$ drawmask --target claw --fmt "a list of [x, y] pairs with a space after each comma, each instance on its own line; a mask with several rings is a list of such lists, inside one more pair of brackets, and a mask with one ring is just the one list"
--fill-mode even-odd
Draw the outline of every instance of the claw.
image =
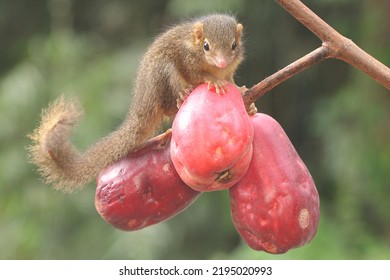
[[240, 87], [238, 86], [236, 87], [240, 90], [241, 94], [244, 94], [248, 89], [245, 85]]
[[228, 81], [222, 80], [218, 80], [216, 81], [206, 81], [208, 85], [208, 90], [210, 90], [210, 88], [214, 87], [217, 94], [224, 94], [226, 91], [225, 86], [226, 88], [227, 82]]
[[255, 103], [251, 103], [249, 106], [249, 107], [246, 108], [248, 115], [251, 116], [255, 115], [257, 112], [257, 106], [256, 108]]
[[193, 90], [195, 88], [191, 85], [190, 85], [185, 88], [184, 88], [182, 92], [179, 92], [179, 97], [180, 98], [176, 99], [177, 107], [178, 108], [182, 107], [181, 106], [188, 97]]
[[[250, 105], [246, 107], [246, 110], [249, 116], [255, 115], [258, 111], [255, 105], [255, 103], [251, 103]], [[235, 85], [237, 86], [237, 87], [240, 91], [243, 96], [248, 90], [248, 89], [245, 85], [240, 87], [240, 86]]]

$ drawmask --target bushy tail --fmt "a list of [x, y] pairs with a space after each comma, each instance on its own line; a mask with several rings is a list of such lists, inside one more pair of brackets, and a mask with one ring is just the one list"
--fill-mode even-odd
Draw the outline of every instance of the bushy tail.
[[80, 104], [76, 98], [66, 99], [61, 97], [43, 111], [41, 122], [38, 128], [29, 136], [33, 142], [29, 149], [31, 162], [36, 164], [41, 174], [45, 179], [47, 183], [52, 184], [54, 188], [69, 192], [76, 191], [96, 178], [100, 170], [120, 159], [129, 153], [139, 149], [143, 142], [153, 135], [154, 130], [161, 124], [164, 113], [155, 106], [148, 106], [148, 108], [134, 107], [129, 112], [125, 120], [119, 128], [108, 135], [102, 138], [82, 153], [77, 150], [70, 141], [70, 135], [74, 126], [79, 120], [83, 114]]
[[71, 192], [76, 190], [93, 179], [80, 173], [81, 172], [76, 170], [74, 165], [80, 157], [80, 153], [74, 148], [69, 139], [73, 126], [79, 121], [83, 114], [83, 111], [77, 99], [75, 98], [67, 99], [60, 97], [54, 102], [47, 109], [43, 110], [39, 127], [29, 136], [33, 142], [28, 148], [31, 162], [38, 166], [38, 169], [47, 182], [53, 185], [56, 189], [60, 189]]

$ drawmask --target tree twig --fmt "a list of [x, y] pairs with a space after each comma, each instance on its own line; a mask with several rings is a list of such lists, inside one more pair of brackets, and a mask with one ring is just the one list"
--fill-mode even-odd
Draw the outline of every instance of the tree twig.
[[244, 95], [244, 103], [248, 106], [269, 91], [284, 81], [303, 70], [327, 58], [333, 58], [341, 60], [364, 72], [386, 88], [390, 90], [390, 69], [379, 61], [367, 53], [350, 40], [339, 33], [302, 3], [300, 0], [274, 0], [295, 18], [299, 21], [313, 33], [322, 40], [322, 46], [294, 62], [265, 79], [248, 90]]
[[248, 106], [253, 103], [259, 98], [278, 85], [296, 74], [309, 67], [317, 63], [322, 61], [330, 56], [329, 48], [322, 46], [301, 58], [292, 63], [270, 76], [266, 78], [257, 84], [246, 91], [243, 97], [245, 105]]

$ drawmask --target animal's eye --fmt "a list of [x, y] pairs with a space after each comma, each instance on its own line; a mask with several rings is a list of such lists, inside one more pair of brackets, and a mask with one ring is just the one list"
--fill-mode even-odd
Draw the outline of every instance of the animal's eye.
[[231, 50], [235, 50], [237, 46], [237, 42], [235, 40], [232, 44], [231, 48], [233, 49]]
[[208, 43], [208, 42], [205, 41], [203, 45], [203, 49], [206, 51], [209, 51], [210, 47]]

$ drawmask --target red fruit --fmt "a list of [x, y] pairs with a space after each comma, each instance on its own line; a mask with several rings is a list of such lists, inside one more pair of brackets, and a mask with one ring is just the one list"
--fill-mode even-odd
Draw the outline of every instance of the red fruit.
[[162, 144], [156, 137], [157, 142], [151, 142], [157, 145], [151, 145], [137, 152], [130, 154], [126, 157], [101, 171], [98, 176], [96, 193], [95, 198], [95, 207], [102, 218], [115, 227], [124, 230], [137, 230], [158, 223], [171, 217], [177, 214], [186, 208], [198, 197], [200, 193], [190, 188], [181, 180], [173, 166], [170, 158], [169, 141]]
[[319, 220], [319, 197], [311, 175], [282, 128], [273, 118], [264, 114], [257, 114], [251, 118], [254, 126], [254, 143], [252, 160], [247, 173], [230, 191], [232, 220], [237, 230], [249, 246], [256, 250], [263, 250], [270, 253], [286, 253], [289, 249], [305, 245], [312, 240], [316, 232]]
[[205, 83], [194, 89], [184, 102], [176, 116], [172, 128], [171, 156], [174, 166], [184, 182], [195, 190], [202, 191], [212, 191], [230, 188], [234, 184], [245, 174], [249, 165], [252, 155], [253, 126], [247, 113], [240, 92], [235, 85], [230, 83], [225, 86], [225, 93], [217, 94], [214, 87], [209, 88]]

